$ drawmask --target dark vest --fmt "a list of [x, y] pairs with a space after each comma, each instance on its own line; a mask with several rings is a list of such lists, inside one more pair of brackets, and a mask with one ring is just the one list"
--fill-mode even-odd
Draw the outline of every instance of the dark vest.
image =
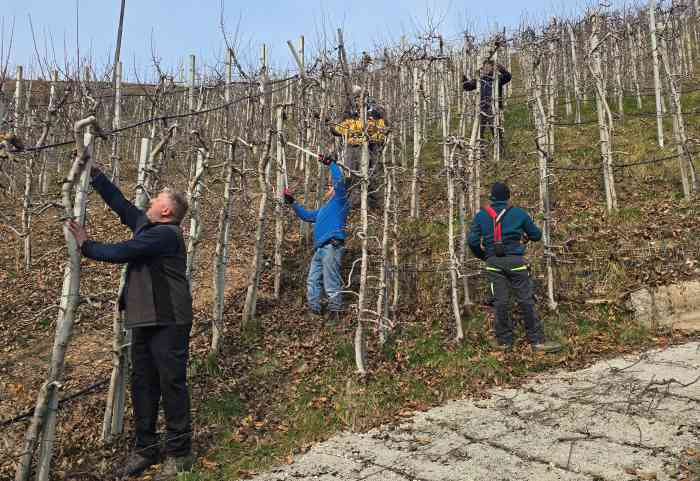
[[193, 319], [192, 302], [189, 284], [186, 278], [186, 250], [180, 226], [172, 224], [152, 224], [145, 216], [135, 234], [154, 227], [172, 229], [178, 240], [178, 248], [174, 254], [162, 255], [135, 262], [130, 262], [127, 266], [127, 281], [120, 300], [121, 307], [125, 310], [125, 328], [170, 325], [184, 325], [191, 324]]

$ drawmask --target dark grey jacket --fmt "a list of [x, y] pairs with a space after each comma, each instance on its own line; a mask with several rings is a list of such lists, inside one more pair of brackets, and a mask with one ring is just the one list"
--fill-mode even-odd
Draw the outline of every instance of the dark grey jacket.
[[152, 223], [144, 212], [125, 199], [124, 195], [101, 173], [92, 178], [92, 185], [112, 210], [118, 214], [122, 223], [128, 226], [135, 234], [131, 240], [113, 244], [107, 244], [90, 241], [83, 242], [82, 251], [83, 255], [94, 260], [115, 263], [127, 263], [127, 279], [125, 288], [119, 300], [120, 308], [126, 312], [126, 328], [176, 324], [185, 325], [192, 323], [192, 302], [189, 285], [186, 278], [186, 250], [180, 226], [170, 223]]

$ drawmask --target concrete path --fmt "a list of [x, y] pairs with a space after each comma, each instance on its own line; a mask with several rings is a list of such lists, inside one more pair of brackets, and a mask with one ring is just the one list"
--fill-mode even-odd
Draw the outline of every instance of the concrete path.
[[291, 465], [277, 468], [253, 479], [260, 481], [300, 480], [337, 481], [524, 481], [595, 481], [672, 480], [682, 451], [700, 445], [700, 343], [689, 344], [599, 363], [590, 368], [572, 373], [550, 373], [539, 376], [520, 389], [493, 390], [491, 399], [483, 401], [457, 401], [416, 415], [398, 426], [388, 425], [364, 434], [344, 433], [314, 447]]

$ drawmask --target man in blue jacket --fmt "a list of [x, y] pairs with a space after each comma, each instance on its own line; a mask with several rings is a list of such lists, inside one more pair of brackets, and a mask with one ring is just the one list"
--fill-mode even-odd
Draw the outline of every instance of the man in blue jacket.
[[307, 282], [307, 300], [311, 314], [321, 315], [321, 300], [324, 289], [328, 299], [328, 310], [331, 318], [337, 318], [342, 312], [344, 307], [342, 292], [343, 285], [341, 271], [342, 256], [347, 235], [345, 231], [348, 213], [348, 203], [346, 183], [343, 173], [333, 157], [320, 155], [319, 160], [330, 168], [331, 182], [324, 197], [324, 204], [317, 210], [307, 210], [296, 201], [289, 190], [284, 191], [285, 202], [291, 206], [298, 217], [302, 220], [314, 224], [314, 252], [309, 270]]
[[510, 191], [505, 183], [496, 182], [492, 187], [490, 196], [491, 204], [480, 211], [474, 218], [468, 238], [468, 244], [475, 257], [486, 261], [487, 274], [495, 301], [495, 336], [499, 349], [508, 350], [513, 347], [513, 326], [510, 314], [510, 288], [514, 290], [524, 318], [526, 332], [528, 340], [536, 351], [549, 352], [557, 352], [561, 346], [553, 342], [545, 342], [543, 325], [536, 312], [528, 264], [524, 258], [525, 250], [524, 240], [539, 241], [542, 237], [542, 232], [524, 210], [509, 205]]
[[161, 399], [166, 421], [165, 458], [161, 471], [155, 477], [155, 481], [175, 479], [178, 472], [189, 470], [192, 464], [190, 399], [187, 383], [187, 367], [189, 352], [189, 337], [192, 324], [192, 300], [186, 274], [186, 250], [180, 226], [188, 208], [187, 202], [182, 194], [166, 189], [152, 199], [146, 212], [137, 208], [96, 168], [90, 172], [93, 186], [107, 204], [133, 232], [133, 239], [113, 244], [107, 244], [89, 240], [85, 228], [70, 220], [69, 226], [83, 255], [94, 260], [118, 264], [127, 264], [126, 284], [119, 300], [119, 309], [125, 312], [125, 328], [132, 329], [133, 337], [131, 348], [132, 358], [131, 388], [136, 442], [134, 451], [116, 474], [120, 477], [135, 476], [159, 461], [159, 445], [156, 430], [159, 406]]

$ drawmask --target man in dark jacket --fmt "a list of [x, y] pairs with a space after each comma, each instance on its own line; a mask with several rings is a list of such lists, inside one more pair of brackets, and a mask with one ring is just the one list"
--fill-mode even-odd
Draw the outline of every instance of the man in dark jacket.
[[117, 474], [121, 477], [135, 476], [159, 461], [156, 425], [161, 396], [166, 420], [165, 461], [162, 469], [155, 479], [174, 479], [178, 472], [189, 470], [191, 466], [191, 429], [190, 402], [187, 380], [187, 365], [189, 353], [189, 337], [192, 324], [192, 301], [189, 284], [186, 278], [186, 250], [183, 240], [180, 224], [188, 209], [187, 201], [183, 195], [167, 189], [151, 200], [148, 210], [144, 212], [125, 199], [121, 192], [97, 168], [91, 171], [93, 186], [107, 204], [133, 232], [133, 239], [113, 244], [106, 244], [89, 240], [85, 228], [70, 220], [69, 226], [83, 255], [93, 260], [127, 265], [127, 277], [125, 286], [119, 300], [120, 309], [125, 311], [125, 327], [133, 330], [131, 386], [136, 440], [135, 450]]
[[536, 312], [528, 264], [524, 258], [525, 247], [521, 240], [539, 241], [543, 234], [525, 211], [517, 207], [509, 206], [510, 191], [507, 185], [496, 181], [491, 190], [491, 205], [484, 208], [474, 218], [468, 238], [468, 244], [475, 257], [486, 261], [486, 269], [492, 292], [495, 298], [495, 336], [499, 348], [505, 350], [512, 348], [513, 342], [513, 326], [510, 315], [510, 288], [514, 290], [524, 318], [526, 334], [535, 351], [554, 352], [560, 350], [560, 345], [553, 342], [545, 343], [543, 325]]
[[[493, 107], [493, 84], [495, 79], [494, 70], [496, 67], [499, 71], [498, 86], [498, 96], [499, 100], [498, 111], [502, 109], [503, 105], [502, 101], [503, 97], [503, 86], [509, 83], [512, 78], [511, 73], [499, 64], [497, 66], [493, 60], [487, 60], [483, 63], [480, 81], [480, 122], [481, 126], [480, 131], [480, 139], [483, 141], [485, 137], [485, 129], [489, 129], [495, 139], [495, 115]], [[471, 91], [476, 90], [477, 86], [476, 79], [469, 80], [464, 75], [462, 78], [464, 91]], [[499, 135], [502, 151], [505, 144], [503, 140], [503, 129], [499, 128]]]
[[314, 224], [314, 254], [312, 258], [307, 281], [307, 299], [309, 308], [312, 314], [321, 315], [321, 299], [324, 289], [328, 298], [328, 309], [330, 317], [337, 319], [343, 310], [343, 306], [341, 266], [345, 240], [347, 236], [345, 230], [348, 213], [348, 204], [347, 191], [343, 174], [335, 159], [328, 156], [320, 156], [320, 161], [329, 166], [332, 182], [324, 197], [324, 204], [317, 210], [309, 211], [297, 203], [289, 190], [285, 190], [285, 202], [291, 206], [298, 217], [302, 220]]

